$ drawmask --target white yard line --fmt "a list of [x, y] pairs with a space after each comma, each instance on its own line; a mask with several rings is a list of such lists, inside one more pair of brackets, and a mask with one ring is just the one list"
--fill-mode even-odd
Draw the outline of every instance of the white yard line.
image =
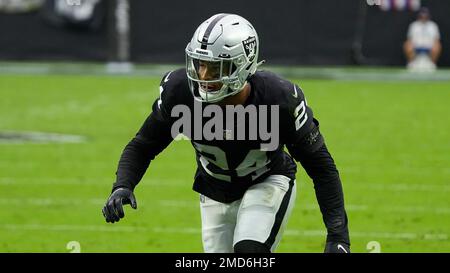
[[[63, 185], [73, 185], [106, 186], [111, 187], [114, 180], [113, 173], [110, 178], [90, 178], [73, 178], [43, 177], [35, 178], [37, 177], [28, 178], [0, 177], [0, 186], [3, 185], [50, 185], [54, 186]], [[168, 180], [152, 179], [149, 181], [141, 181], [139, 187], [155, 186], [160, 187], [191, 187], [192, 181], [188, 180], [184, 181], [178, 180]], [[106, 164], [100, 164], [98, 165], [106, 166]], [[0, 167], [2, 164], [0, 161]]]
[[[296, 66], [292, 67], [267, 65], [265, 68], [270, 70], [285, 77], [292, 78], [321, 78], [340, 81], [383, 81], [381, 82], [394, 81], [450, 81], [450, 72], [445, 69], [440, 69], [432, 73], [413, 73], [401, 68], [391, 68], [383, 67], [374, 69], [370, 68], [351, 69], [336, 67], [308, 67]], [[111, 71], [107, 69], [107, 64], [100, 63], [84, 64], [42, 62], [38, 63], [30, 62], [0, 62], [0, 75], [4, 74], [8, 75], [12, 74], [41, 75], [80, 75], [87, 76], [112, 75]], [[156, 64], [152, 65], [144, 64], [146, 65], [133, 64], [133, 69], [125, 71], [124, 75], [138, 77], [159, 77], [168, 71], [183, 67], [179, 64], [169, 65], [160, 65]]]
[[[392, 212], [415, 213], [422, 213], [445, 214], [450, 214], [450, 207], [438, 207], [434, 208], [429, 206], [381, 206], [371, 207], [367, 205], [355, 204], [346, 204], [347, 211], [355, 212], [358, 211], [381, 211]], [[198, 207], [198, 202], [194, 201], [182, 200], [159, 200], [158, 202], [161, 206], [179, 208], [194, 207]], [[319, 208], [317, 204], [310, 204], [308, 205], [297, 205], [293, 210], [300, 210], [305, 211], [312, 210], [319, 211]]]
[[97, 179], [90, 179], [88, 180], [80, 178], [81, 179], [63, 178], [53, 178], [43, 179], [29, 178], [31, 179], [23, 178], [18, 179], [6, 177], [0, 177], [0, 185], [21, 185], [19, 186], [28, 185], [56, 185], [54, 186], [61, 185], [97, 185], [101, 186], [106, 185], [106, 182], [111, 182], [111, 186], [112, 184], [111, 179], [103, 179], [105, 178]]
[[19, 205], [28, 206], [43, 206], [66, 205], [101, 205], [105, 203], [107, 197], [106, 195], [105, 199], [96, 198], [90, 199], [86, 199], [58, 198], [60, 199], [54, 198], [0, 198], [0, 205], [6, 205], [21, 206]]
[[[0, 205], [7, 206], [5, 205], [24, 206], [70, 206], [74, 205], [81, 206], [85, 205], [92, 206], [102, 206], [106, 201], [106, 194], [104, 199], [100, 198], [81, 199], [71, 198], [0, 198]], [[450, 214], [450, 207], [411, 206], [380, 206], [372, 207], [367, 205], [357, 204], [347, 204], [346, 207], [347, 211], [352, 212], [363, 212], [372, 211], [377, 212], [382, 211], [382, 212], [415, 213], [425, 213], [438, 215], [445, 214]], [[159, 200], [152, 203], [153, 207], [155, 205], [162, 207], [173, 208], [177, 209], [182, 208], [189, 208], [196, 209], [200, 206], [197, 200], [193, 199], [194, 200]], [[303, 204], [295, 206], [294, 210], [307, 211], [319, 211], [319, 208], [317, 204], [308, 204], [304, 205]], [[144, 206], [149, 202], [142, 201], [138, 203]]]
[[393, 183], [391, 184], [370, 184], [362, 186], [363, 185], [359, 185], [356, 187], [360, 187], [369, 189], [382, 191], [386, 190], [397, 191], [421, 191], [442, 192], [446, 192], [450, 191], [450, 185], [428, 184], [417, 184], [397, 183]]
[[37, 143], [81, 143], [86, 142], [87, 138], [85, 136], [65, 134], [55, 133], [51, 133], [31, 131], [0, 131], [0, 144], [6, 143], [7, 144]]
[[[111, 179], [102, 177], [103, 178], [69, 178], [47, 177], [18, 178], [14, 177], [0, 177], [0, 185], [78, 185], [82, 184], [97, 185], [104, 185], [104, 183], [108, 183], [112, 185], [114, 178], [112, 174]], [[381, 191], [397, 191], [401, 192], [406, 191], [441, 192], [446, 192], [450, 191], [450, 185], [442, 184], [418, 184], [396, 183], [385, 183], [381, 184], [367, 183], [362, 182], [357, 184], [347, 185], [344, 184], [344, 186]], [[161, 179], [148, 179], [139, 183], [139, 187], [155, 186], [160, 187], [184, 187], [192, 185], [192, 179], [180, 180], [182, 179], [169, 179], [165, 180]], [[106, 167], [109, 164], [98, 164]], [[301, 182], [301, 186], [309, 186], [302, 184], [306, 182]], [[1, 160], [0, 165], [2, 165]], [[9, 162], [8, 164], [13, 164]]]
[[[196, 234], [200, 235], [201, 229], [200, 227], [175, 228], [159, 227], [142, 227], [122, 226], [102, 225], [56, 225], [26, 224], [20, 225], [14, 224], [0, 224], [0, 229], [14, 231], [45, 231], [68, 232], [118, 232], [133, 233], [137, 232], [152, 233], [185, 234]], [[352, 237], [361, 238], [365, 238], [369, 240], [378, 239], [391, 239], [412, 240], [441, 241], [450, 239], [448, 234], [415, 233], [409, 232], [364, 232], [352, 231]], [[322, 237], [326, 235], [325, 230], [289, 230], [289, 229], [285, 231], [285, 236], [302, 237]]]

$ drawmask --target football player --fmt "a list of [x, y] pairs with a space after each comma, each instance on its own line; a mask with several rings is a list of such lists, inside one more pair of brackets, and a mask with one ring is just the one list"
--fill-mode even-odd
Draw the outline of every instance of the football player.
[[[327, 231], [325, 253], [348, 253], [350, 244], [347, 219], [342, 188], [338, 171], [319, 130], [319, 122], [315, 119], [300, 87], [270, 72], [258, 71], [259, 38], [252, 24], [240, 16], [231, 14], [217, 14], [208, 19], [198, 27], [186, 48], [186, 68], [169, 72], [161, 79], [160, 96], [153, 104], [152, 111], [136, 135], [125, 148], [119, 162], [116, 181], [113, 185], [112, 192], [103, 209], [103, 214], [107, 222], [114, 223], [124, 217], [123, 204], [129, 204], [136, 209], [137, 205], [133, 191], [143, 176], [152, 160], [169, 145], [174, 138], [171, 129], [176, 120], [171, 111], [178, 105], [184, 105], [194, 111], [195, 104], [221, 106], [277, 106], [279, 117], [276, 126], [268, 124], [272, 128], [278, 128], [279, 140], [274, 150], [261, 148], [268, 141], [260, 137], [236, 140], [236, 130], [241, 124], [234, 124], [224, 130], [224, 138], [208, 140], [200, 138], [190, 138], [196, 153], [197, 169], [194, 179], [193, 189], [200, 194], [200, 200], [203, 248], [205, 252], [270, 253], [276, 249], [295, 203], [296, 191], [296, 161], [300, 162], [313, 181], [316, 195]], [[209, 117], [201, 117], [203, 124]]]

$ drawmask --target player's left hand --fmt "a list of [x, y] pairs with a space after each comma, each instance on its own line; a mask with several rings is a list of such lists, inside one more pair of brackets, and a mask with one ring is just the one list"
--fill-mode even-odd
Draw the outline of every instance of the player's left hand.
[[325, 248], [324, 253], [350, 253], [350, 247], [348, 244], [340, 242], [327, 242]]

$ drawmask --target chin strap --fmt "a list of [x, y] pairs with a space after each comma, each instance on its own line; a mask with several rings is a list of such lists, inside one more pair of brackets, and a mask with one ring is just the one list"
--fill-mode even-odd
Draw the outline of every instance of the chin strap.
[[262, 65], [267, 61], [265, 60], [261, 60], [263, 61], [258, 62], [256, 66], [256, 68], [257, 68]]
[[247, 77], [246, 81], [250, 81], [249, 80], [256, 72], [259, 67], [259, 66], [263, 65], [266, 61], [267, 60], [262, 60], [256, 64], [255, 72]]

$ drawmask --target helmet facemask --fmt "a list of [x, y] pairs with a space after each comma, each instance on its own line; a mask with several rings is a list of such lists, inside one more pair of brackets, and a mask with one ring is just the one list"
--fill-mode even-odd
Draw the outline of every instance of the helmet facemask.
[[245, 56], [241, 55], [234, 58], [218, 57], [215, 58], [192, 52], [186, 48], [186, 69], [190, 88], [195, 98], [200, 101], [213, 103], [240, 92], [246, 83], [247, 78], [243, 79], [239, 77], [240, 73], [245, 67], [247, 61]]

